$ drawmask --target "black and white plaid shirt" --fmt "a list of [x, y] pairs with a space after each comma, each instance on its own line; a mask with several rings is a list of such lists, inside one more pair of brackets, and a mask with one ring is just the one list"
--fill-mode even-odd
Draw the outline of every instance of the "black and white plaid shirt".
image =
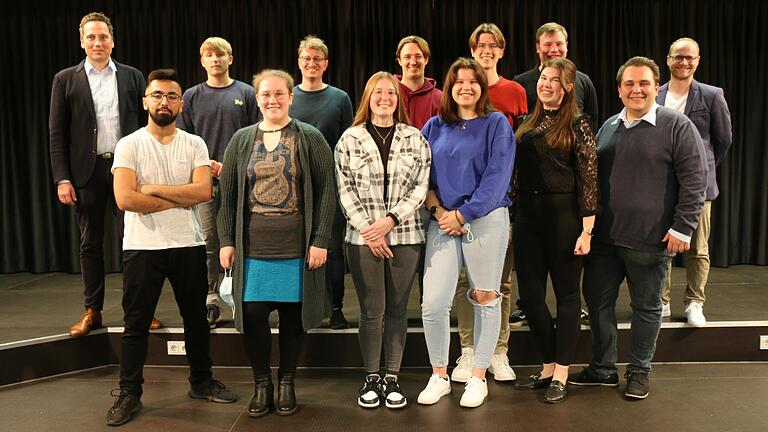
[[336, 146], [335, 159], [340, 205], [347, 219], [345, 242], [356, 245], [367, 245], [359, 231], [392, 212], [400, 223], [387, 234], [388, 245], [404, 245], [425, 243], [425, 234], [421, 217], [417, 211], [424, 201], [428, 190], [431, 161], [431, 153], [427, 142], [418, 129], [404, 124], [397, 124], [389, 153], [387, 167], [388, 173], [387, 202], [384, 202], [384, 174], [379, 149], [364, 125], [353, 126], [345, 131]]

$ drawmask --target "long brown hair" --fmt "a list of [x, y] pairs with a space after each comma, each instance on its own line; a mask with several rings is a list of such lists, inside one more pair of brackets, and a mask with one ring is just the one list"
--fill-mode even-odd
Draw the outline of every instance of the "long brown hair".
[[[542, 69], [549, 67], [559, 70], [560, 76], [560, 83], [564, 93], [553, 127], [545, 133], [545, 138], [550, 147], [569, 150], [576, 137], [576, 127], [575, 120], [580, 114], [576, 100], [575, 90], [576, 68], [575, 64], [566, 58], [557, 58], [544, 63]], [[517, 141], [521, 139], [525, 134], [533, 130], [540, 122], [544, 115], [543, 103], [538, 98], [533, 112], [521, 125], [516, 132]]]
[[468, 69], [474, 71], [476, 79], [481, 88], [481, 95], [475, 106], [475, 112], [480, 117], [484, 117], [489, 113], [495, 111], [488, 96], [488, 81], [482, 66], [475, 60], [470, 58], [460, 57], [451, 65], [445, 77], [440, 104], [440, 115], [445, 124], [460, 123], [461, 120], [458, 114], [458, 105], [454, 100], [452, 94], [452, 89], [458, 78], [458, 73], [460, 69]]
[[409, 120], [403, 101], [399, 83], [393, 75], [385, 71], [379, 71], [372, 75], [367, 82], [353, 121], [352, 126], [364, 124], [370, 119], [370, 101], [373, 90], [379, 81], [383, 79], [390, 81], [394, 87], [398, 101], [396, 110], [393, 114], [393, 122], [400, 123], [409, 124]]

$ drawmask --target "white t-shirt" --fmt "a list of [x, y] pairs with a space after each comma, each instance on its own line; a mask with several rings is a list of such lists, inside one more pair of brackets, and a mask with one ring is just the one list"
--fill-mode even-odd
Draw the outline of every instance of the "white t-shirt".
[[[117, 168], [128, 168], [135, 171], [138, 184], [184, 185], [191, 182], [193, 170], [200, 166], [210, 166], [207, 147], [202, 138], [179, 129], [172, 142], [164, 145], [157, 141], [144, 127], [119, 140], [116, 147], [112, 172]], [[123, 250], [154, 250], [197, 246], [205, 244], [202, 235], [201, 222], [196, 205], [186, 208], [174, 208], [148, 214], [125, 211]]]
[[678, 111], [684, 113], [685, 109], [687, 103], [688, 93], [686, 93], [679, 98], [675, 97], [671, 92], [667, 92], [664, 103], [664, 106]]

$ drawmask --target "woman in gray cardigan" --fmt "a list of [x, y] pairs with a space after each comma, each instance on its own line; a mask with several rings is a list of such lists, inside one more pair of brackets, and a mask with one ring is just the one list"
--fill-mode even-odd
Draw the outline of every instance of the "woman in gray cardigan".
[[[221, 174], [218, 228], [221, 247], [220, 260], [223, 268], [233, 270], [233, 296], [235, 300], [235, 326], [243, 335], [244, 344], [254, 373], [255, 392], [249, 403], [248, 414], [252, 417], [264, 416], [274, 407], [278, 415], [292, 415], [297, 408], [294, 390], [294, 377], [306, 330], [317, 325], [329, 307], [326, 296], [324, 267], [336, 201], [333, 173], [334, 168], [332, 154], [321, 133], [312, 126], [290, 118], [288, 114], [293, 97], [293, 78], [282, 70], [264, 70], [253, 78], [263, 121], [237, 131], [228, 145]], [[279, 341], [280, 353], [278, 396], [275, 407], [269, 361], [271, 353], [271, 332], [268, 320], [269, 314], [277, 308], [280, 317]]]

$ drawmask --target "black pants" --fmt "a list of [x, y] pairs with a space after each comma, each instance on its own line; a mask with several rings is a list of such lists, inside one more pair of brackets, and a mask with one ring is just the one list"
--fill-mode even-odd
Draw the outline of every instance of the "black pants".
[[270, 364], [272, 337], [268, 318], [270, 313], [276, 309], [279, 314], [279, 348], [280, 352], [279, 367], [280, 373], [295, 372], [304, 343], [305, 333], [303, 327], [301, 314], [302, 302], [243, 302], [244, 325], [243, 338], [244, 345], [255, 377], [263, 376], [270, 374]]
[[204, 246], [158, 250], [133, 250], [123, 251], [123, 304], [125, 328], [122, 339], [122, 352], [120, 370], [120, 389], [126, 392], [142, 395], [143, 367], [147, 353], [149, 327], [166, 277], [170, 281], [179, 310], [183, 320], [186, 353], [190, 368], [189, 382], [194, 386], [203, 383], [212, 377], [211, 368], [212, 364], [209, 353], [209, 327], [206, 317], [207, 275], [206, 264], [206, 252]]
[[80, 260], [84, 289], [84, 307], [99, 310], [103, 309], [105, 286], [104, 242], [105, 220], [105, 211], [108, 205], [116, 218], [118, 240], [120, 244], [123, 236], [123, 219], [124, 213], [116, 206], [113, 189], [113, 177], [110, 171], [113, 160], [97, 158], [93, 173], [87, 184], [76, 190], [77, 200], [75, 208], [80, 235]]
[[[576, 194], [559, 194], [540, 193], [522, 195], [518, 198], [514, 226], [514, 253], [519, 292], [527, 320], [541, 351], [543, 363], [556, 363], [569, 366], [573, 361], [580, 328], [580, 280], [583, 261], [581, 256], [574, 255], [574, 247], [582, 229], [582, 219], [578, 213]], [[551, 279], [557, 302], [556, 324], [545, 302], [548, 273]]]
[[345, 291], [345, 259], [343, 251], [343, 242], [345, 234], [346, 224], [346, 220], [338, 207], [332, 230], [332, 237], [328, 253], [328, 257], [326, 265], [326, 287], [328, 294], [328, 298], [331, 299], [332, 310], [343, 308], [343, 303]]

